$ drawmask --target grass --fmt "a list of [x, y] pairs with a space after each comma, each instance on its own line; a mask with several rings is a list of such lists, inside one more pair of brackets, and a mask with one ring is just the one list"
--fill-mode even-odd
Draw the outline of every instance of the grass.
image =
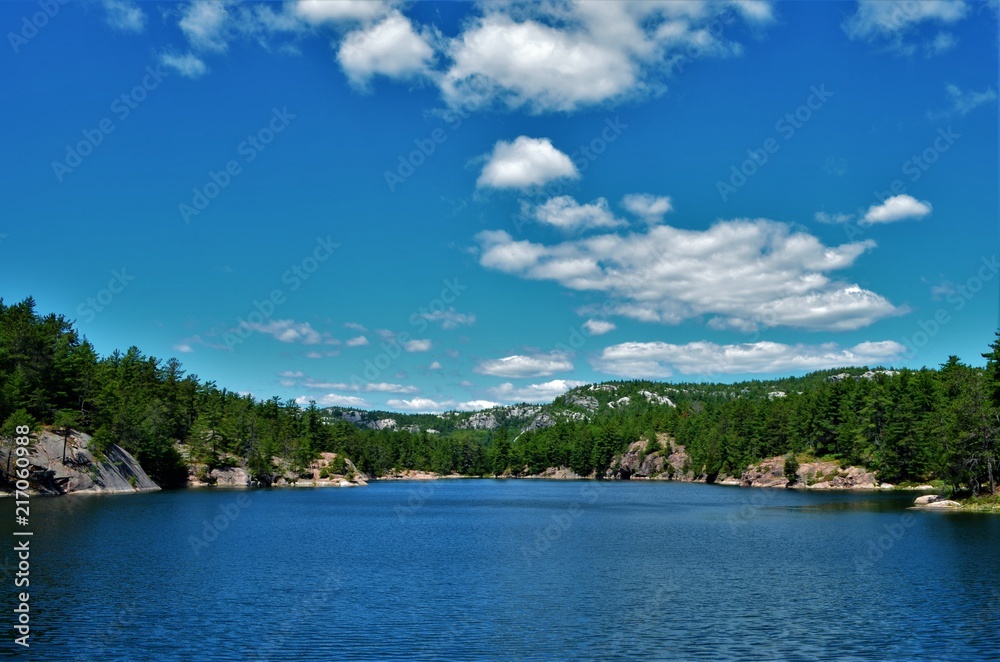
[[988, 512], [1000, 514], [1000, 493], [989, 496], [971, 497], [961, 500], [964, 510], [979, 512]]

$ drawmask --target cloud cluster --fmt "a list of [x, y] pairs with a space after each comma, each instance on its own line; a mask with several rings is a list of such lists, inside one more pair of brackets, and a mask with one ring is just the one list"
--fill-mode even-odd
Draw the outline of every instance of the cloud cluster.
[[664, 378], [676, 375], [747, 374], [770, 374], [791, 371], [807, 371], [849, 366], [884, 364], [902, 358], [906, 351], [904, 346], [894, 341], [864, 342], [848, 348], [842, 348], [833, 343], [815, 345], [763, 342], [723, 345], [703, 341], [684, 344], [674, 344], [662, 342], [630, 342], [606, 347], [593, 363], [595, 369], [609, 374], [632, 378]]
[[902, 312], [882, 296], [856, 285], [831, 279], [827, 274], [853, 265], [857, 258], [876, 245], [872, 240], [827, 247], [814, 236], [801, 231], [793, 232], [787, 224], [761, 219], [721, 221], [702, 231], [656, 225], [641, 233], [599, 235], [548, 245], [515, 239], [504, 231], [484, 231], [477, 235], [482, 266], [526, 279], [553, 281], [571, 290], [596, 292], [608, 299], [610, 312], [642, 321], [675, 324], [687, 319], [710, 316], [714, 326], [751, 330], [762, 324], [813, 330], [841, 331], [865, 327], [876, 320]]
[[296, 322], [290, 319], [268, 321], [261, 323], [242, 322], [244, 327], [253, 331], [272, 336], [282, 342], [308, 345], [327, 344], [339, 344], [339, 340], [332, 338], [328, 333], [320, 332], [312, 328], [309, 322]]
[[550, 376], [557, 372], [565, 372], [573, 369], [573, 363], [564, 355], [557, 352], [546, 354], [524, 355], [513, 355], [497, 359], [481, 360], [473, 370], [480, 374], [510, 378], [525, 378]]
[[[564, 2], [480, 4], [455, 36], [445, 37], [435, 26], [418, 24], [404, 14], [398, 2], [372, 0], [291, 0], [277, 7], [267, 4], [246, 5], [229, 0], [192, 0], [166, 16], [176, 20], [187, 42], [186, 53], [173, 49], [161, 54], [161, 61], [186, 76], [199, 77], [208, 71], [205, 57], [225, 52], [232, 40], [253, 40], [270, 49], [295, 52], [300, 38], [333, 32], [332, 49], [350, 83], [364, 90], [376, 75], [398, 80], [421, 80], [438, 87], [445, 102], [455, 108], [522, 108], [534, 112], [568, 112], [661, 93], [669, 76], [697, 58], [739, 56], [743, 47], [724, 34], [741, 23], [757, 29], [774, 21], [771, 4], [764, 0]], [[109, 23], [121, 30], [141, 31], [146, 20], [142, 11], [129, 0], [105, 0]]]

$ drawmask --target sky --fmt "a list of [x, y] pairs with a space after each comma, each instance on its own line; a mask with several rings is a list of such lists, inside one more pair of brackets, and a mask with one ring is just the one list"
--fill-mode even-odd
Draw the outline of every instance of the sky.
[[605, 380], [728, 381], [781, 376], [850, 365], [932, 368], [953, 355], [978, 366], [998, 324], [998, 2], [893, 0], [839, 2], [695, 1], [490, 3], [303, 0], [265, 3], [39, 0], [0, 3], [1, 46], [0, 295], [8, 304], [33, 295], [39, 311], [66, 315], [103, 355], [135, 345], [148, 355], [179, 358], [188, 372], [237, 392], [330, 405], [401, 411], [476, 409], [516, 402], [546, 402], [578, 384]]

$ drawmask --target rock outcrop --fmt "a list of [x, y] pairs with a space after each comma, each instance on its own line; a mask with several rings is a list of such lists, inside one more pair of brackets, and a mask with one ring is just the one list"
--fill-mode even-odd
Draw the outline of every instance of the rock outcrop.
[[946, 499], [936, 494], [930, 495], [923, 495], [915, 499], [914, 506], [920, 508], [940, 509], [961, 508], [963, 507], [961, 503], [951, 500]]
[[89, 493], [116, 494], [155, 491], [161, 489], [149, 477], [132, 455], [114, 443], [102, 454], [95, 454], [91, 449], [91, 436], [84, 433], [71, 431], [66, 448], [66, 462], [63, 462], [63, 437], [48, 431], [41, 431], [28, 456], [32, 491], [41, 494], [59, 495], [70, 493]]

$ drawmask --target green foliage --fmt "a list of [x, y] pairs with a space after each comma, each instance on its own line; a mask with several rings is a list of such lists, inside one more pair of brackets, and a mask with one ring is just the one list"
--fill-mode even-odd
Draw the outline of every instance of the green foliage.
[[800, 465], [795, 455], [791, 453], [785, 460], [783, 468], [783, 476], [788, 479], [789, 482], [795, 482], [797, 479], [797, 472], [799, 471]]
[[[360, 470], [378, 477], [395, 468], [472, 475], [516, 475], [541, 472], [550, 467], [568, 467], [579, 475], [601, 477], [631, 442], [645, 437], [645, 454], [658, 451], [657, 434], [666, 432], [686, 448], [689, 458], [682, 469], [713, 478], [774, 456], [791, 455], [784, 472], [790, 476], [794, 456], [805, 454], [868, 467], [886, 482], [944, 480], [953, 489], [979, 494], [996, 493], [1000, 417], [1000, 331], [986, 354], [986, 368], [967, 366], [953, 356], [938, 369], [867, 372], [867, 367], [820, 371], [800, 377], [726, 384], [617, 381], [577, 389], [543, 408], [499, 407], [488, 411], [498, 425], [493, 430], [465, 429], [470, 413], [450, 412], [443, 415], [362, 412], [361, 423], [394, 417], [398, 429], [375, 430], [343, 420], [344, 409], [319, 410], [313, 402], [305, 409], [294, 401], [255, 400], [185, 374], [179, 362], [146, 356], [136, 347], [101, 358], [64, 316], [36, 314], [32, 298], [13, 305], [0, 304], [0, 432], [8, 444], [15, 426], [48, 424], [64, 435], [71, 428], [92, 434], [94, 454], [101, 455], [115, 443], [134, 455], [160, 485], [183, 484], [187, 471], [178, 448], [193, 462], [210, 466], [242, 462], [255, 480], [271, 484], [281, 463], [304, 475], [321, 451], [338, 453], [334, 474], [349, 457]], [[530, 425], [540, 411], [556, 423], [548, 428]]]

